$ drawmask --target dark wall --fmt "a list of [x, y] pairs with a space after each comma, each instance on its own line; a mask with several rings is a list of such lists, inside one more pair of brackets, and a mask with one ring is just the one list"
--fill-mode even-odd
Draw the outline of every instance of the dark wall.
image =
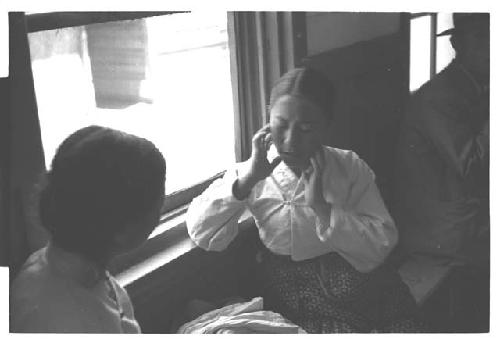
[[403, 109], [408, 97], [408, 42], [403, 33], [397, 33], [362, 42], [309, 57], [305, 60], [305, 64], [321, 71], [329, 77], [336, 87], [336, 103], [334, 109], [334, 122], [330, 132], [329, 145], [339, 148], [354, 150], [363, 159], [367, 162], [377, 175], [377, 182], [384, 198], [388, 201], [391, 182], [393, 161], [394, 146]]
[[8, 266], [8, 241], [9, 237], [8, 228], [8, 222], [7, 187], [8, 183], [7, 178], [7, 171], [9, 155], [8, 138], [8, 132], [7, 127], [9, 126], [8, 115], [8, 111], [9, 107], [8, 102], [9, 95], [8, 90], [8, 78], [0, 78], [0, 266]]

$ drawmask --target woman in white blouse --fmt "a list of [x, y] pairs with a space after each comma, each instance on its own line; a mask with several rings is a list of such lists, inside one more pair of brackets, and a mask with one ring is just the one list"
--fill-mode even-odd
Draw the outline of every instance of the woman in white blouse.
[[145, 241], [158, 222], [164, 195], [165, 161], [158, 149], [148, 140], [118, 131], [97, 126], [90, 126], [75, 132], [64, 141], [58, 149], [40, 193], [40, 214], [42, 225], [50, 231], [51, 239], [48, 245], [30, 256], [13, 282], [10, 293], [10, 332], [117, 333], [140, 333], [140, 327], [135, 319], [132, 304], [126, 292], [106, 270], [111, 259], [138, 246]]
[[[191, 238], [203, 249], [218, 251], [225, 249], [238, 233], [238, 220], [247, 208], [254, 217], [261, 239], [266, 249], [262, 264], [263, 293], [266, 307], [283, 315], [312, 333], [385, 331], [410, 332], [422, 330], [424, 326], [417, 320], [415, 302], [396, 271], [383, 263], [397, 242], [398, 233], [379, 193], [373, 172], [354, 152], [323, 146], [330, 123], [334, 89], [330, 81], [318, 72], [305, 68], [292, 70], [279, 79], [272, 89], [270, 103], [270, 123], [256, 133], [252, 141], [252, 154], [250, 159], [228, 170], [223, 178], [215, 182], [199, 197], [193, 200], [188, 211], [187, 226]], [[272, 152], [278, 154], [273, 160]]]

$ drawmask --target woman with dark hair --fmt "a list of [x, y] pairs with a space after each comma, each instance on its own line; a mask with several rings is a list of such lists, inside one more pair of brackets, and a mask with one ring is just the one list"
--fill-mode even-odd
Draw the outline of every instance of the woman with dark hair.
[[[383, 262], [397, 242], [398, 233], [379, 193], [372, 170], [353, 152], [324, 146], [329, 125], [332, 121], [333, 87], [327, 78], [312, 69], [300, 68], [286, 73], [273, 87], [270, 100], [270, 123], [256, 133], [252, 141], [252, 154], [250, 159], [227, 171], [223, 178], [215, 182], [199, 197], [193, 200], [188, 212], [187, 223], [189, 234], [200, 247], [209, 250], [221, 251], [234, 239], [238, 231], [238, 220], [247, 208], [253, 216], [264, 246], [264, 254], [260, 265], [265, 307], [280, 314], [312, 333], [347, 332], [413, 332], [421, 329], [415, 315], [416, 305], [407, 287], [401, 280], [397, 272]], [[278, 152], [274, 160], [267, 151]]]
[[132, 305], [126, 292], [106, 270], [111, 259], [142, 244], [158, 224], [164, 195], [165, 175], [165, 161], [158, 149], [150, 141], [117, 130], [96, 126], [90, 126], [74, 132], [59, 147], [40, 193], [39, 209], [42, 225], [50, 231], [51, 239], [48, 245], [30, 256], [13, 282], [10, 298], [11, 332], [138, 333], [140, 328], [134, 317]]

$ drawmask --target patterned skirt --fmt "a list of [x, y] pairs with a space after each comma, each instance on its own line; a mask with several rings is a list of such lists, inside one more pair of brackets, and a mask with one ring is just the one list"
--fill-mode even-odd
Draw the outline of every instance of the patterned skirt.
[[290, 256], [276, 255], [265, 249], [259, 269], [265, 304], [265, 308], [281, 314], [310, 333], [338, 333], [403, 332], [410, 333], [427, 331], [426, 326], [417, 315], [417, 305], [408, 288], [401, 279], [397, 271], [388, 265], [383, 265], [368, 273], [361, 273], [354, 269], [346, 260], [336, 253], [331, 253], [300, 262], [292, 261]]

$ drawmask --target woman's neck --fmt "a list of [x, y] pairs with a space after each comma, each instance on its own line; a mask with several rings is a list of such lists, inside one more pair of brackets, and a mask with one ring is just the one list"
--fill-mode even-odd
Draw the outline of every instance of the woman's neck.
[[106, 265], [99, 263], [88, 258], [81, 254], [69, 251], [58, 246], [52, 242], [48, 245], [48, 258], [50, 263], [60, 274], [77, 282], [87, 287], [92, 287], [106, 276]]

